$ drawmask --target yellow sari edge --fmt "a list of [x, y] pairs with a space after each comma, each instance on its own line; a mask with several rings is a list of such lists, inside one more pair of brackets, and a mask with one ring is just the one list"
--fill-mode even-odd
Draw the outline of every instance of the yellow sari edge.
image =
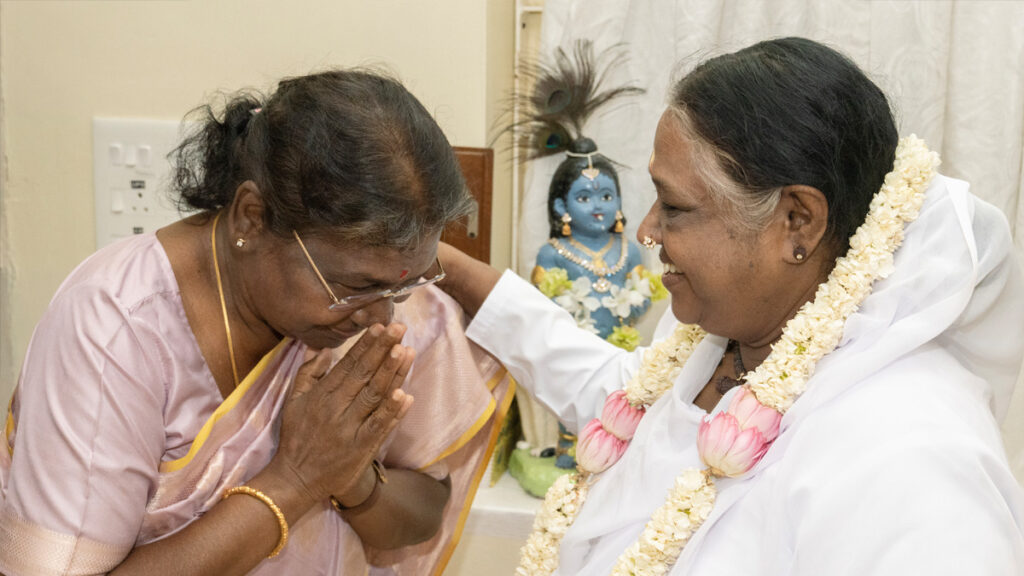
[[[471, 506], [484, 475], [491, 463], [491, 459], [505, 418], [513, 401], [516, 384], [515, 380], [509, 374], [509, 385], [501, 404], [494, 416], [494, 421], [484, 458], [475, 473], [460, 512], [460, 516], [451, 537], [432, 574], [436, 576], [441, 576], [450, 560], [459, 541], [469, 514]], [[507, 375], [507, 370], [502, 370], [501, 376]]]
[[17, 387], [13, 393], [8, 403], [6, 423], [4, 429], [4, 440], [9, 456], [13, 456], [13, 446], [10, 442], [10, 439], [15, 429], [15, 419], [13, 413], [13, 405], [14, 395], [17, 391]]
[[170, 473], [181, 469], [188, 465], [209, 436], [215, 423], [229, 413], [240, 401], [266, 369], [272, 359], [278, 355], [291, 340], [291, 338], [285, 338], [261, 359], [257, 365], [249, 372], [243, 380], [217, 408], [204, 424], [193, 441], [187, 454], [175, 460], [161, 463], [160, 468], [160, 473]]
[[[496, 402], [492, 396], [488, 406], [472, 426], [465, 431], [462, 435], [446, 448], [435, 458], [426, 464], [418, 468], [417, 471], [422, 472], [431, 466], [449, 456], [460, 449], [473, 438], [492, 416], [497, 406]], [[485, 384], [489, 391], [493, 393], [498, 384], [508, 371], [503, 368]]]

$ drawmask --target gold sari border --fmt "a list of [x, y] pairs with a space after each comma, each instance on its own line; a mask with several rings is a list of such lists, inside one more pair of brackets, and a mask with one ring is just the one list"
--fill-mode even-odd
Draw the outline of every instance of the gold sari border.
[[8, 563], [0, 567], [6, 573], [24, 576], [80, 576], [106, 573], [118, 565], [131, 550], [133, 544], [114, 545], [54, 531], [29, 522], [16, 515], [8, 506], [0, 512], [0, 557], [6, 558]]
[[[461, 508], [460, 515], [451, 537], [434, 570], [433, 576], [441, 576], [461, 538], [475, 496], [485, 472], [489, 468], [495, 447], [505, 419], [515, 395], [516, 383], [513, 377], [509, 376], [509, 385], [501, 404], [497, 411], [486, 450], [481, 462], [472, 479], [471, 484]], [[500, 376], [507, 374], [507, 370], [503, 370]]]
[[[435, 458], [426, 464], [418, 468], [417, 471], [422, 472], [431, 466], [446, 458], [460, 449], [474, 437], [482, 429], [493, 414], [497, 406], [496, 402], [492, 396], [488, 406], [477, 420], [462, 435], [446, 448]], [[502, 367], [486, 384], [489, 391], [493, 392], [503, 377], [507, 374], [507, 370]]]
[[4, 439], [9, 456], [13, 456], [14, 447], [10, 440], [14, 433], [16, 425], [13, 413], [13, 401], [14, 395], [13, 393], [11, 399], [9, 402], [7, 412], [7, 417], [4, 432]]
[[205, 423], [193, 441], [187, 454], [175, 460], [161, 463], [160, 468], [160, 473], [169, 473], [182, 469], [190, 463], [211, 433], [216, 422], [229, 413], [239, 402], [263, 373], [274, 357], [282, 351], [287, 344], [291, 342], [292, 338], [285, 338], [266, 354], [235, 389], [218, 407]]

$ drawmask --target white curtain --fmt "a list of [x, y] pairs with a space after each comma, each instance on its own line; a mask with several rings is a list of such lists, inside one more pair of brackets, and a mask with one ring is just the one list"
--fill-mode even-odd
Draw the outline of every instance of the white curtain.
[[[657, 0], [546, 0], [542, 19], [540, 53], [551, 54], [558, 46], [570, 50], [577, 39], [590, 38], [598, 51], [622, 43], [630, 59], [609, 77], [610, 84], [632, 82], [647, 89], [646, 94], [594, 116], [585, 130], [605, 155], [629, 167], [619, 172], [629, 235], [655, 198], [646, 170], [657, 120], [664, 109], [671, 81], [711, 55], [734, 51], [757, 41], [782, 36], [805, 36], [833, 47], [852, 57], [891, 98], [901, 135], [916, 133], [943, 156], [942, 173], [969, 181], [974, 193], [1002, 209], [1010, 221], [1019, 257], [1024, 257], [1024, 1], [979, 1]], [[538, 249], [547, 237], [546, 204], [547, 184], [559, 159], [551, 158], [535, 162], [525, 173], [518, 234], [518, 273], [528, 276]], [[1024, 480], [1024, 385], [1019, 385], [1003, 432], [1017, 478]]]

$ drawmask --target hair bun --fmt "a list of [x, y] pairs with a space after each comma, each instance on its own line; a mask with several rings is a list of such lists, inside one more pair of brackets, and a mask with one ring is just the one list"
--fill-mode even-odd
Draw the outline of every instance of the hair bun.
[[588, 154], [596, 152], [598, 149], [594, 141], [586, 137], [582, 137], [572, 141], [568, 148], [570, 152], [578, 154]]

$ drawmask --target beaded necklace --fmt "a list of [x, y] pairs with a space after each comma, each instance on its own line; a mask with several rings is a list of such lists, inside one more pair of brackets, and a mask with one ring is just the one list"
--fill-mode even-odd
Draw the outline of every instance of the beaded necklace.
[[617, 263], [609, 269], [606, 265], [599, 268], [593, 261], [579, 256], [570, 250], [555, 238], [548, 239], [548, 244], [552, 246], [560, 256], [580, 266], [599, 277], [593, 284], [593, 290], [602, 293], [608, 292], [613, 284], [606, 278], [620, 272], [625, 266], [628, 256], [628, 244], [624, 235], [620, 235], [620, 257]]

